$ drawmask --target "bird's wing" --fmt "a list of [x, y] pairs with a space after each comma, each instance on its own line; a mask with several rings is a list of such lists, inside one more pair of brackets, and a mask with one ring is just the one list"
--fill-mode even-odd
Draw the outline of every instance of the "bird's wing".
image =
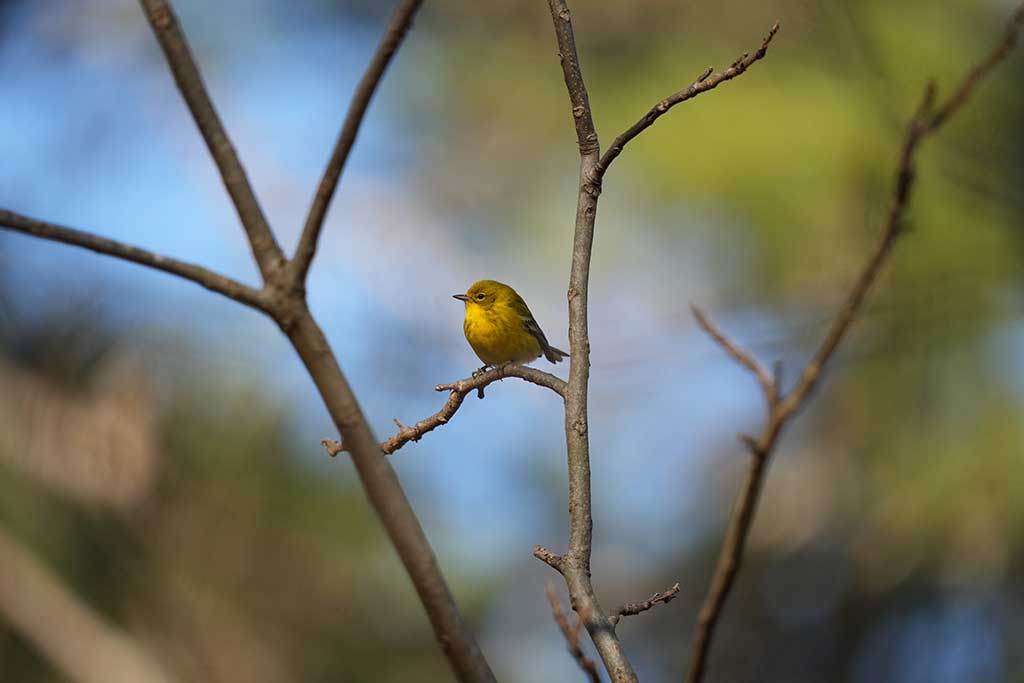
[[549, 344], [543, 332], [534, 318], [530, 315], [523, 318], [523, 324], [526, 331], [534, 337], [539, 343], [542, 350], [549, 348]]

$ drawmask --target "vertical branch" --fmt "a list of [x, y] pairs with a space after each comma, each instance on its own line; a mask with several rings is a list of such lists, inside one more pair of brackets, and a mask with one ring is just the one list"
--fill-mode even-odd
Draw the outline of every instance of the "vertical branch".
[[423, 0], [404, 0], [395, 11], [376, 51], [354, 94], [337, 141], [317, 189], [306, 219], [293, 262], [293, 276], [299, 286], [304, 282], [313, 258], [326, 215], [349, 154], [353, 147], [368, 106], [387, 68], [410, 28], [414, 17]]
[[564, 0], [548, 0], [554, 26], [564, 79], [570, 100], [580, 154], [579, 186], [568, 294], [569, 319], [570, 368], [566, 394], [565, 425], [568, 467], [568, 488], [570, 527], [568, 552], [557, 564], [566, 581], [573, 606], [590, 635], [601, 658], [613, 681], [636, 681], [636, 676], [610, 621], [598, 602], [592, 586], [590, 572], [592, 534], [591, 481], [589, 450], [587, 400], [590, 364], [587, 313], [589, 273], [600, 181], [597, 171], [599, 160], [599, 143], [575, 44], [570, 12]]
[[140, 0], [146, 16], [163, 51], [167, 62], [179, 89], [216, 164], [221, 177], [248, 237], [254, 257], [264, 278], [284, 264], [283, 253], [276, 241], [243, 167], [215, 109], [174, 11], [166, 0]]

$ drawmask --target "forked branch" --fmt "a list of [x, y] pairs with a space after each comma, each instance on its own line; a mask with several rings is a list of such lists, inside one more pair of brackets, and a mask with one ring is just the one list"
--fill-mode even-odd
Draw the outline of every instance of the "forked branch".
[[982, 62], [968, 74], [947, 100], [935, 107], [935, 86], [929, 83], [921, 104], [909, 121], [897, 166], [888, 213], [877, 243], [817, 350], [805, 366], [792, 390], [783, 396], [777, 375], [770, 376], [762, 365], [719, 330], [700, 309], [693, 309], [698, 323], [730, 356], [750, 371], [768, 398], [768, 414], [764, 428], [758, 437], [742, 437], [750, 452], [751, 461], [743, 486], [737, 497], [709, 590], [699, 614], [687, 679], [689, 683], [698, 683], [703, 677], [715, 628], [741, 565], [747, 538], [752, 525], [768, 464], [783, 429], [805, 404], [820, 381], [823, 372], [858, 315], [865, 299], [903, 230], [905, 213], [915, 180], [915, 155], [920, 144], [928, 135], [938, 130], [967, 100], [978, 84], [1011, 51], [1024, 24], [1024, 4], [1011, 17], [1004, 37]]
[[[178, 275], [267, 313], [288, 337], [317, 388], [327, 410], [345, 441], [365, 492], [411, 579], [441, 647], [458, 681], [494, 682], [494, 675], [460, 613], [425, 535], [392, 467], [385, 458], [325, 336], [308, 309], [304, 287], [291, 274], [232, 145], [210, 99], [177, 19], [167, 0], [140, 0], [179, 88], [217, 166], [223, 182], [235, 206], [265, 283], [259, 292], [203, 268], [64, 227], [44, 223], [9, 212], [0, 212], [0, 226], [48, 239], [70, 243]], [[366, 106], [350, 111], [349, 122], [357, 127]]]

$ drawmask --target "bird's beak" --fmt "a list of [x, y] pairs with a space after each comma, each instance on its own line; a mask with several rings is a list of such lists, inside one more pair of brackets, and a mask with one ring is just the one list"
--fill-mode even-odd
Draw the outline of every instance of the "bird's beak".
[[456, 294], [452, 296], [454, 297], [452, 298], [457, 299], [465, 302], [469, 302], [470, 300], [469, 296], [468, 296], [464, 294]]

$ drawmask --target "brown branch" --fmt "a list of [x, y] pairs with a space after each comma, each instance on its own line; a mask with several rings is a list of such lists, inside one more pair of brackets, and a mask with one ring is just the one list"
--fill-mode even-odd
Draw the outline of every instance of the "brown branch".
[[290, 300], [288, 314], [293, 318], [278, 320], [302, 360], [345, 444], [365, 492], [406, 569], [429, 618], [437, 640], [459, 681], [493, 683], [495, 678], [471, 632], [463, 620], [428, 540], [388, 459], [384, 457], [370, 426], [322, 331], [301, 299]]
[[687, 87], [663, 99], [652, 108], [632, 126], [617, 137], [601, 158], [597, 168], [598, 176], [602, 177], [612, 163], [621, 153], [625, 146], [674, 106], [715, 88], [725, 82], [741, 75], [752, 65], [764, 57], [773, 38], [780, 27], [777, 22], [764, 39], [758, 50], [751, 54], [745, 53], [728, 68], [712, 76], [713, 68], [709, 68]]
[[1020, 33], [1024, 27], [1024, 5], [1020, 5], [1011, 16], [1007, 24], [1003, 38], [984, 59], [975, 66], [963, 80], [953, 95], [941, 106], [936, 110], [928, 125], [929, 132], [939, 127], [969, 99], [976, 85], [984, 79], [991, 70], [1007, 57], [1008, 53], [1016, 46]]
[[252, 252], [264, 279], [279, 269], [285, 261], [234, 147], [214, 107], [178, 20], [169, 2], [165, 0], [140, 0], [141, 5], [159, 43], [178, 87], [209, 150], [248, 237]]
[[[936, 108], [934, 84], [929, 85], [920, 106], [909, 122], [900, 155], [888, 213], [879, 240], [817, 350], [802, 371], [794, 388], [785, 396], [770, 404], [766, 424], [758, 438], [744, 437], [751, 455], [751, 463], [743, 486], [737, 497], [709, 591], [700, 611], [687, 679], [688, 683], [699, 683], [703, 677], [714, 631], [741, 564], [771, 455], [786, 424], [806, 403], [820, 380], [823, 371], [859, 314], [863, 303], [903, 229], [904, 217], [915, 178], [915, 154], [920, 143], [929, 134], [934, 132], [962, 106], [978, 84], [1010, 51], [1024, 22], [1024, 4], [1013, 14], [1003, 39], [981, 64], [970, 72], [946, 101]], [[763, 373], [753, 369], [762, 367], [722, 335], [702, 323], [711, 336], [735, 358], [748, 357], [753, 364], [748, 366], [763, 384]], [[771, 381], [772, 394], [781, 396], [778, 377]]]
[[561, 565], [563, 560], [562, 556], [556, 554], [540, 545], [534, 547], [533, 556], [544, 562], [557, 571], [561, 571]]
[[565, 411], [565, 429], [567, 450], [569, 527], [569, 548], [557, 567], [565, 579], [573, 606], [587, 630], [612, 680], [616, 683], [633, 683], [637, 677], [607, 616], [599, 604], [591, 581], [592, 517], [587, 405], [590, 349], [587, 318], [588, 283], [598, 197], [600, 193], [600, 175], [598, 171], [600, 148], [587, 91], [579, 63], [569, 9], [564, 0], [548, 0], [556, 37], [564, 81], [569, 96], [580, 156], [579, 181], [571, 266], [568, 290], [570, 365]]
[[459, 681], [493, 683], [495, 677], [460, 613], [430, 545], [394, 471], [382, 453], [355, 396], [321, 330], [307, 308], [304, 288], [297, 287], [280, 266], [285, 263], [227, 136], [213, 108], [177, 22], [168, 4], [162, 0], [140, 0], [163, 48], [170, 67], [201, 132], [205, 138], [245, 228], [266, 285], [259, 293], [199, 267], [160, 257], [138, 249], [76, 231], [42, 223], [29, 226], [22, 217], [7, 212], [3, 215], [12, 224], [25, 226], [23, 232], [81, 246], [180, 275], [270, 314], [288, 337], [307, 370], [348, 449], [365, 492], [397, 552], [417, 592], [441, 648]]
[[70, 228], [38, 220], [6, 210], [0, 209], [0, 227], [45, 239], [72, 245], [146, 266], [187, 279], [215, 292], [257, 309], [266, 310], [266, 301], [260, 291], [200, 266], [153, 253], [140, 248]]
[[677, 582], [667, 590], [653, 594], [650, 598], [641, 602], [626, 603], [612, 612], [609, 617], [609, 621], [615, 626], [623, 616], [634, 616], [651, 609], [659, 604], [666, 604], [675, 598], [680, 591], [680, 584]]
[[405, 0], [395, 11], [376, 51], [353, 96], [336, 144], [324, 172], [309, 210], [292, 265], [292, 271], [296, 284], [300, 285], [304, 282], [317, 248], [318, 241], [328, 209], [341, 176], [345, 164], [354, 144], [369, 104], [387, 68], [405, 37], [423, 0]]
[[571, 626], [552, 585], [548, 583], [546, 587], [546, 594], [552, 610], [552, 617], [564, 636], [567, 643], [567, 648], [579, 666], [586, 674], [591, 683], [600, 683], [601, 679], [595, 663], [587, 657], [581, 648], [579, 638], [582, 622], [578, 617], [575, 624]]
[[[534, 384], [548, 388], [564, 398], [566, 383], [558, 377], [538, 369], [516, 364], [505, 364], [468, 378], [453, 383], [437, 385], [435, 391], [450, 391], [449, 398], [440, 411], [410, 426], [403, 425], [396, 418], [394, 421], [399, 430], [397, 434], [385, 441], [380, 443], [379, 448], [389, 456], [410, 441], [418, 441], [427, 433], [449, 422], [461, 406], [466, 396], [474, 390], [480, 391], [486, 386], [507, 377], [518, 377]], [[332, 457], [346, 450], [345, 446], [340, 442], [324, 438], [320, 443]]]
[[738, 363], [751, 372], [758, 381], [770, 409], [778, 400], [778, 386], [774, 376], [754, 357], [742, 349], [725, 335], [702, 310], [695, 305], [691, 304], [691, 311], [701, 328]]
[[548, 0], [555, 31], [564, 80], [569, 97], [580, 155], [579, 185], [568, 296], [569, 312], [570, 372], [566, 395], [565, 426], [568, 464], [570, 529], [568, 552], [554, 563], [538, 555], [561, 572], [566, 581], [573, 605], [587, 629], [613, 681], [631, 682], [637, 679], [610, 621], [599, 605], [591, 582], [592, 516], [587, 404], [589, 376], [589, 343], [587, 317], [588, 283], [597, 206], [604, 173], [626, 144], [648, 127], [668, 109], [741, 74], [764, 55], [778, 27], [774, 26], [755, 55], [744, 55], [723, 72], [712, 77], [710, 69], [688, 88], [662, 101], [636, 124], [620, 136], [602, 158], [586, 86], [579, 63], [569, 9], [564, 0]]

